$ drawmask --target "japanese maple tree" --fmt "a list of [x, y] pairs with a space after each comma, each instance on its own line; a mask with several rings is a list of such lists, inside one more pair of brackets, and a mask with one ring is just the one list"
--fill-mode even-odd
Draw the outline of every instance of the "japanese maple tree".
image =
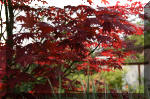
[[[86, 75], [89, 68], [89, 73], [99, 72], [103, 70], [108, 71], [114, 68], [118, 68], [120, 69], [125, 57], [131, 53], [121, 50], [126, 48], [126, 44], [120, 36], [121, 35], [130, 35], [134, 34], [141, 35], [142, 33], [141, 28], [127, 21], [128, 15], [131, 14], [135, 15], [140, 13], [143, 10], [141, 2], [137, 2], [132, 4], [132, 6], [128, 5], [119, 7], [119, 5], [107, 7], [98, 7], [95, 9], [89, 6], [84, 5], [74, 6], [66, 6], [62, 9], [57, 7], [41, 7], [35, 8], [27, 5], [33, 1], [31, 0], [22, 1], [20, 0], [5, 0], [1, 0], [1, 4], [4, 8], [5, 5], [5, 11], [6, 21], [1, 19], [1, 26], [6, 24], [6, 31], [2, 34], [1, 30], [1, 39], [3, 39], [5, 32], [7, 36], [6, 42], [0, 44], [0, 65], [1, 69], [0, 72], [1, 76], [0, 77], [3, 81], [4, 85], [3, 90], [7, 89], [7, 92], [10, 93], [14, 92], [14, 88], [16, 88], [24, 83], [32, 83], [32, 91], [35, 93], [51, 93], [52, 91], [51, 85], [53, 86], [54, 90], [58, 91], [60, 81], [65, 92], [72, 90], [76, 90], [76, 84], [80, 84], [79, 82], [70, 80], [68, 77], [71, 73], [75, 73], [78, 71], [83, 71]], [[25, 14], [20, 14], [14, 15], [14, 11], [18, 11]], [[96, 56], [100, 56], [100, 58], [91, 56], [96, 50]], [[30, 43], [24, 44], [25, 41], [29, 41]], [[40, 1], [45, 5], [46, 1]], [[110, 2], [102, 0], [106, 4]], [[93, 1], [89, 0], [89, 4]], [[105, 58], [101, 58], [102, 55]], [[138, 7], [135, 9], [134, 7]]]

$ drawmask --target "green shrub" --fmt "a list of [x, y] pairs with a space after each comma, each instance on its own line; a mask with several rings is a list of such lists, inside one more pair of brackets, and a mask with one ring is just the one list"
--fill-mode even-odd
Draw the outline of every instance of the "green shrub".
[[103, 78], [104, 80], [104, 81], [108, 86], [109, 88], [116, 89], [117, 87], [118, 90], [122, 90], [122, 88], [125, 82], [124, 82], [123, 78], [124, 78], [127, 71], [128, 70], [120, 70], [119, 69], [112, 71], [108, 72], [104, 72], [104, 70], [100, 75], [102, 80]]

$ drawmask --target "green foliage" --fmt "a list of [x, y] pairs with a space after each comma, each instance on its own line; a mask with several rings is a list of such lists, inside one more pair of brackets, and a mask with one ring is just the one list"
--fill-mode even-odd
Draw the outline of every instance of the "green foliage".
[[[99, 73], [97, 73], [90, 75], [85, 75], [80, 72], [78, 74], [74, 74], [71, 76], [70, 74], [69, 78], [71, 78], [73, 80], [77, 80], [81, 82], [81, 86], [77, 86], [80, 87], [85, 87], [83, 84], [83, 82], [87, 83], [88, 86], [88, 83], [90, 83], [90, 86], [92, 83], [92, 89], [93, 87], [95, 88], [91, 90], [94, 90], [94, 92], [98, 89], [104, 88], [106, 86], [102, 85], [96, 85], [95, 86], [94, 81], [104, 82], [107, 86], [108, 84], [108, 87], [112, 89], [116, 89], [116, 86], [118, 90], [116, 91], [121, 91], [124, 84], [125, 83], [123, 79], [124, 78], [126, 73], [127, 73], [127, 70], [125, 69], [121, 70], [117, 69], [116, 70], [107, 72], [103, 71]], [[88, 81], [89, 79], [89, 82]]]
[[135, 41], [135, 46], [140, 46], [138, 45], [143, 46], [144, 46], [144, 35], [133, 35], [128, 37], [130, 41], [131, 40], [135, 40], [136, 42]]
[[136, 88], [135, 93], [144, 93], [144, 85], [140, 85], [140, 86], [137, 87], [139, 88]]
[[33, 84], [34, 83], [30, 82], [26, 83], [28, 82], [24, 83], [24, 82], [20, 85], [16, 85], [15, 89], [14, 87], [14, 92], [17, 93], [26, 92], [26, 93], [31, 90], [32, 90], [33, 86]]
[[144, 89], [145, 89], [143, 84], [141, 85], [140, 85], [135, 88], [135, 86], [128, 85], [128, 92], [133, 93], [144, 93]]
[[116, 69], [116, 70], [108, 72], [102, 72], [101, 74], [101, 78], [105, 80], [105, 82], [109, 87], [110, 88], [115, 89], [116, 87], [117, 86], [119, 90], [123, 90], [122, 89], [124, 83], [123, 76], [124, 78], [127, 71], [126, 70], [122, 70]]

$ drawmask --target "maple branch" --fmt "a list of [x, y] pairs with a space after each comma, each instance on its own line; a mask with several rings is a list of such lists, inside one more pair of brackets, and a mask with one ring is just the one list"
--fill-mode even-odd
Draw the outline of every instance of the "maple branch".
[[[71, 68], [75, 63], [79, 61], [73, 61], [70, 65], [69, 67], [70, 67], [70, 69], [66, 69], [64, 72], [65, 75], [64, 75], [64, 77], [67, 76], [68, 74], [70, 74], [71, 71]], [[66, 73], [67, 71], [70, 70], [69, 73]], [[66, 74], [65, 73], [66, 73]]]
[[[20, 15], [18, 14], [22, 11], [18, 11], [18, 13], [13, 16], [16, 17], [18, 15]], [[14, 12], [15, 14], [16, 9]]]
[[2, 15], [1, 17], [2, 9], [2, 3], [1, 6], [1, 10], [0, 15], [1, 25], [1, 29], [0, 40], [1, 42], [1, 38], [3, 34], [2, 33], [2, 26], [3, 28], [2, 19]]
[[31, 66], [29, 63], [28, 66], [25, 68], [24, 68], [23, 72], [27, 72]]
[[2, 27], [1, 29], [0, 40], [1, 40], [2, 36], [5, 41], [7, 40], [4, 38], [4, 33], [6, 32], [6, 28], [2, 33]]
[[2, 36], [5, 41], [6, 41], [6, 38], [3, 36], [5, 35]]
[[6, 0], [4, 0], [5, 11], [6, 19], [6, 28], [8, 32], [8, 13]]
[[[5, 33], [7, 28], [4, 29], [6, 30], [2, 31], [3, 24], [2, 23], [2, 18], [1, 13], [0, 11], [0, 16], [1, 20], [0, 18], [1, 22], [1, 27], [0, 40], [1, 40], [3, 36], [3, 38], [6, 42], [6, 38], [4, 37], [4, 33]], [[13, 17], [15, 17], [22, 11], [20, 11]], [[1, 6], [1, 12], [2, 10], [2, 4]], [[7, 10], [7, 12], [8, 12], [8, 11]], [[15, 13], [15, 12], [14, 11], [14, 13]], [[8, 19], [7, 18], [7, 20], [8, 20]], [[11, 19], [10, 18], [10, 20], [11, 20]]]
[[[13, 61], [12, 62], [13, 58], [13, 51], [12, 53], [13, 49], [13, 37], [12, 39], [13, 32], [14, 20], [14, 16], [12, 4], [11, 0], [4, 0], [5, 11], [6, 21], [6, 29], [7, 33], [6, 46], [6, 73], [8, 71], [9, 67], [13, 66], [11, 65]], [[10, 92], [9, 87], [10, 86], [6, 86], [6, 92], [10, 93], [8, 92]]]
[[[70, 65], [70, 69], [66, 69], [64, 72], [65, 75], [64, 76], [68, 76], [70, 74], [71, 70], [71, 69], [74, 70], [77, 68], [75, 67], [76, 68], [71, 68], [76, 62], [80, 62], [78, 61], [73, 61]], [[100, 45], [100, 41], [97, 46], [89, 53], [86, 57], [90, 55], [94, 52], [95, 52], [95, 51], [98, 47]], [[66, 72], [69, 70], [69, 72], [67, 73]], [[65, 74], [65, 73], [66, 73], [66, 74]]]
[[14, 18], [13, 8], [12, 5], [11, 0], [8, 0], [6, 3], [6, 0], [4, 0], [5, 10], [6, 19], [6, 23], [7, 37], [6, 43], [7, 47], [6, 53], [7, 59], [6, 58], [8, 67], [10, 65], [12, 61], [13, 55], [12, 50], [13, 52], [13, 37], [12, 39], [13, 32]]
[[100, 45], [100, 41], [97, 46], [96, 45], [95, 49], [92, 50], [88, 55], [88, 56], [92, 54], [94, 51], [95, 53], [95, 51], [98, 47]]
[[21, 27], [21, 30], [20, 28], [19, 33], [22, 31], [23, 27]]

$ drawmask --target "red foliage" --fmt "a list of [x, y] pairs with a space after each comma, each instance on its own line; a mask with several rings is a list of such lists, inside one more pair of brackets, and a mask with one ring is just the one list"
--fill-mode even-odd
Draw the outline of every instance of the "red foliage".
[[[15, 34], [13, 34], [14, 45], [13, 61], [7, 69], [7, 77], [8, 87], [12, 89], [10, 93], [16, 85], [19, 85], [23, 82], [34, 82], [39, 77], [49, 78], [52, 84], [56, 89], [59, 87], [59, 76], [61, 76], [62, 81], [62, 86], [65, 90], [67, 92], [70, 87], [74, 90], [75, 89], [74, 82], [66, 77], [71, 73], [74, 73], [78, 70], [84, 70], [86, 75], [89, 64], [90, 72], [99, 72], [102, 70], [109, 71], [113, 68], [117, 68], [121, 69], [121, 64], [123, 63], [123, 59], [127, 56], [127, 52], [124, 52], [121, 50], [124, 46], [123, 40], [120, 38], [119, 34], [129, 35], [136, 34], [142, 35], [142, 30], [138, 27], [132, 24], [126, 20], [129, 14], [140, 14], [140, 11], [142, 11], [141, 4], [140, 2], [134, 3], [131, 8], [130, 8], [126, 9], [126, 6], [119, 7], [115, 6], [106, 8], [100, 7], [96, 9], [86, 6], [81, 5], [76, 7], [72, 6], [65, 6], [64, 9], [59, 8], [55, 7], [39, 8], [33, 8], [26, 5], [32, 1], [28, 0], [23, 1], [19, 0], [13, 0], [13, 6], [14, 10], [24, 11], [26, 15], [19, 15], [15, 17], [15, 22], [21, 22], [20, 26], [26, 30], [24, 31], [19, 31]], [[45, 90], [45, 93], [53, 91], [52, 90], [47, 80], [44, 84], [36, 84], [31, 92], [38, 93]], [[5, 70], [5, 54], [4, 50], [5, 44], [0, 46], [0, 65], [1, 69]], [[102, 56], [106, 56], [106, 58], [91, 57], [91, 54], [94, 53], [96, 48], [102, 49], [95, 55]], [[26, 72], [34, 63], [35, 67], [31, 73]], [[33, 41], [25, 45], [22, 44], [26, 40]], [[141, 5], [136, 9], [131, 9], [137, 4]], [[110, 2], [102, 0], [105, 4]], [[45, 20], [40, 19], [44, 16]], [[44, 3], [42, 4], [47, 3], [44, 1], [40, 1]], [[107, 66], [107, 68], [103, 68], [103, 66]], [[89, 0], [90, 4], [93, 1]], [[0, 74], [3, 74], [0, 70]]]

